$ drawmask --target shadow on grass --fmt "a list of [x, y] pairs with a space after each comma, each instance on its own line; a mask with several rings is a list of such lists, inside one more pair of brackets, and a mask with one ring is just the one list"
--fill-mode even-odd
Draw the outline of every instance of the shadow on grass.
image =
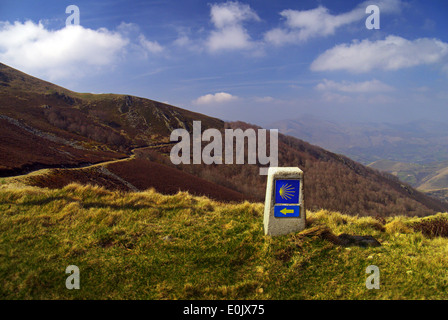
[[119, 210], [136, 210], [145, 209], [160, 208], [160, 206], [152, 205], [144, 205], [136, 204], [138, 205], [130, 204], [121, 205], [113, 204], [106, 204], [102, 202], [91, 202], [87, 203], [83, 203], [83, 208], [87, 209], [94, 208], [110, 209]]
[[78, 201], [77, 199], [69, 198], [68, 198], [64, 196], [51, 196], [46, 198], [38, 199], [33, 199], [27, 200], [21, 203], [17, 203], [17, 200], [4, 202], [4, 203], [17, 205], [24, 206], [40, 206], [48, 204], [55, 201], [64, 200], [69, 202], [73, 202]]

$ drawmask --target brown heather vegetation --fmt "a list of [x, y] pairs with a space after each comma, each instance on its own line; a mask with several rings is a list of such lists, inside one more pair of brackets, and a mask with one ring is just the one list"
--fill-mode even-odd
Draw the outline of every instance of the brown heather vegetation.
[[117, 175], [124, 178], [139, 190], [145, 190], [149, 188], [153, 188], [164, 194], [175, 194], [180, 191], [187, 191], [191, 194], [200, 196], [204, 195], [212, 199], [223, 201], [234, 201], [255, 200], [247, 195], [227, 187], [188, 173], [180, 171], [169, 166], [150, 161], [143, 159], [135, 159], [130, 161], [113, 163], [107, 166], [108, 170]]
[[44, 114], [49, 123], [57, 128], [81, 135], [82, 136], [98, 142], [113, 146], [123, 151], [129, 148], [129, 144], [125, 137], [116, 132], [110, 127], [103, 126], [92, 124], [84, 114], [73, 112], [73, 110], [67, 109], [55, 110], [49, 109], [45, 109]]
[[109, 160], [126, 155], [122, 154], [98, 150], [87, 150], [59, 143], [40, 137], [4, 120], [0, 119], [0, 176], [8, 176], [20, 174], [43, 168], [62, 167], [74, 167], [89, 163], [95, 163]]
[[179, 170], [170, 166], [144, 159], [134, 159], [126, 161], [120, 161], [114, 162], [101, 166], [77, 169], [53, 169], [43, 174], [37, 174], [27, 178], [27, 184], [44, 188], [59, 189], [71, 183], [77, 183], [83, 185], [95, 185], [104, 187], [109, 190], [128, 191], [142, 191], [152, 188], [163, 194], [174, 194], [188, 191], [191, 195], [204, 196], [216, 200], [226, 202], [240, 202], [246, 200], [255, 200], [241, 193], [231, 189]]
[[448, 238], [448, 222], [443, 216], [437, 216], [434, 218], [423, 219], [413, 223], [411, 226], [415, 231], [419, 231], [425, 236], [430, 238], [443, 237]]

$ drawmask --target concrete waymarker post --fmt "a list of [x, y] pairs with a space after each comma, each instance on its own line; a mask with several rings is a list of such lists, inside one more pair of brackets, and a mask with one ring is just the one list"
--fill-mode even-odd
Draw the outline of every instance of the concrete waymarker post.
[[277, 236], [299, 231], [305, 229], [306, 216], [303, 195], [303, 171], [297, 167], [269, 167], [266, 191], [264, 214], [264, 231], [265, 235]]

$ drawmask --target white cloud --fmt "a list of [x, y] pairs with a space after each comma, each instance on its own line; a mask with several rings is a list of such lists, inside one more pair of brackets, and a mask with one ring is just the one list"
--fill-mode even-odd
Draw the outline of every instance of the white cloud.
[[153, 54], [157, 54], [165, 51], [165, 48], [156, 41], [151, 41], [146, 38], [144, 34], [141, 33], [140, 28], [137, 24], [133, 23], [128, 23], [122, 22], [117, 28], [117, 32], [127, 39], [132, 39], [129, 47], [130, 47], [141, 54], [145, 57], [148, 57], [147, 53]]
[[191, 41], [189, 37], [186, 35], [181, 35], [172, 43], [176, 45], [176, 46], [185, 47], [189, 46], [191, 45]]
[[338, 45], [326, 51], [311, 63], [311, 70], [316, 71], [325, 71], [344, 70], [356, 73], [361, 73], [368, 72], [374, 69], [389, 70], [394, 70], [426, 64], [431, 64], [441, 62], [448, 57], [448, 44], [437, 39], [421, 38], [411, 41], [398, 36], [391, 35], [382, 40], [375, 41], [365, 40], [360, 42], [355, 40], [350, 44], [344, 44]]
[[194, 104], [201, 105], [207, 105], [221, 103], [229, 102], [237, 99], [237, 97], [225, 92], [220, 92], [218, 93], [212, 94], [208, 94], [200, 97], [193, 101]]
[[246, 49], [251, 47], [250, 38], [246, 31], [240, 26], [232, 26], [216, 31], [212, 31], [207, 44], [209, 51], [215, 52], [221, 50], [231, 50]]
[[165, 49], [156, 41], [151, 41], [147, 40], [143, 34], [140, 34], [139, 39], [139, 41], [142, 47], [151, 53], [160, 53]]
[[267, 32], [265, 35], [265, 40], [276, 45], [287, 43], [304, 42], [310, 38], [320, 36], [325, 36], [333, 34], [338, 27], [361, 19], [363, 12], [357, 9], [347, 13], [335, 16], [330, 14], [327, 8], [320, 6], [318, 8], [310, 10], [299, 11], [295, 10], [283, 10], [280, 14], [285, 20], [285, 28], [276, 28]]
[[[301, 10], [303, 11], [289, 9], [281, 11], [280, 14], [285, 21], [283, 27], [279, 28], [275, 28], [267, 32], [264, 37], [266, 42], [276, 45], [281, 45], [289, 43], [298, 43], [306, 41], [311, 38], [331, 35], [335, 33], [336, 29], [363, 19], [367, 17], [365, 10], [370, 3], [370, 0], [362, 3], [352, 10], [338, 15], [334, 15], [329, 12], [329, 9], [322, 6], [309, 10]], [[380, 0], [375, 3], [380, 9], [380, 13], [391, 13], [400, 11], [401, 0]], [[365, 27], [363, 22], [362, 27]]]
[[121, 34], [128, 37], [139, 32], [140, 30], [139, 26], [137, 24], [133, 23], [131, 23], [121, 22], [119, 26], [117, 27], [117, 31]]
[[358, 82], [349, 82], [345, 81], [341, 82], [337, 82], [330, 80], [325, 79], [320, 83], [316, 87], [316, 89], [324, 91], [337, 91], [351, 93], [360, 93], [383, 92], [389, 92], [394, 90], [394, 88], [382, 82], [375, 79], [370, 81]]
[[180, 48], [185, 49], [191, 52], [196, 53], [200, 53], [204, 51], [204, 41], [202, 40], [192, 39], [189, 34], [191, 32], [180, 31], [178, 37], [173, 41], [173, 45]]
[[130, 23], [121, 23], [114, 32], [105, 28], [94, 30], [78, 25], [69, 25], [57, 30], [48, 29], [42, 22], [36, 23], [31, 21], [10, 23], [9, 21], [0, 22], [0, 61], [33, 75], [51, 80], [79, 78], [87, 74], [109, 68], [122, 60], [130, 49], [145, 57], [147, 53], [160, 53], [164, 48], [156, 42], [147, 40], [141, 32], [137, 37], [139, 30], [137, 25]]
[[222, 50], [229, 50], [250, 49], [255, 45], [247, 31], [243, 26], [243, 22], [251, 20], [260, 21], [260, 19], [256, 13], [248, 5], [237, 2], [227, 2], [222, 4], [212, 4], [210, 13], [212, 22], [215, 26], [215, 30], [211, 31], [209, 38], [207, 39], [206, 46], [210, 52], [216, 52]]
[[216, 4], [212, 5], [210, 13], [213, 24], [218, 28], [224, 28], [230, 25], [235, 25], [247, 20], [254, 20], [259, 21], [260, 19], [256, 13], [251, 9], [249, 5], [238, 3], [240, 2], [228, 2], [221, 4]]
[[27, 21], [23, 23], [19, 22], [12, 24], [8, 22], [0, 22], [0, 60], [5, 63], [31, 73], [47, 76], [51, 79], [64, 78], [79, 74], [83, 68], [101, 67], [109, 65], [114, 62], [130, 41], [118, 33], [103, 28], [96, 30], [88, 29], [78, 25], [71, 25], [59, 30], [47, 30], [41, 22], [37, 24], [31, 21]]

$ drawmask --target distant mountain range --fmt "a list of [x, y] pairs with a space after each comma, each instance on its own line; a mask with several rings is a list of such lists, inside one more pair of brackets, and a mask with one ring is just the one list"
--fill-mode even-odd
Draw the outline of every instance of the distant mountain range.
[[313, 116], [307, 115], [294, 119], [279, 121], [267, 125], [266, 128], [278, 128], [281, 133], [300, 138], [310, 143], [315, 144], [334, 152], [346, 155], [366, 165], [379, 160], [386, 160], [424, 164], [433, 162], [448, 161], [448, 123], [422, 120], [403, 124], [379, 123], [341, 123], [323, 120]]
[[[222, 201], [264, 201], [266, 176], [259, 176], [259, 164], [247, 165], [173, 165], [168, 156], [172, 146], [168, 138], [173, 129], [183, 128], [191, 132], [194, 119], [201, 121], [202, 130], [213, 128], [223, 131], [227, 128], [259, 128], [243, 122], [227, 122], [155, 101], [129, 95], [77, 93], [41, 80], [0, 63], [0, 176], [4, 179], [12, 179], [22, 183], [51, 188], [58, 188], [71, 182], [90, 183], [113, 189], [137, 191], [152, 188], [168, 194], [184, 191]], [[300, 139], [279, 134], [279, 166], [298, 166], [305, 171], [305, 202], [308, 209], [316, 210], [322, 208], [355, 215], [387, 216], [396, 215], [429, 215], [441, 211], [448, 211], [448, 203], [430, 197], [401, 182], [393, 176], [365, 166], [345, 156], [333, 153], [304, 141], [317, 134], [315, 127], [308, 126], [309, 130]], [[335, 134], [335, 145], [341, 137]]]
[[268, 125], [267, 128], [279, 128], [280, 132], [293, 136], [323, 147], [334, 152], [343, 154], [373, 168], [395, 175], [402, 181], [407, 183], [421, 191], [444, 200], [448, 200], [448, 123], [422, 120], [403, 124], [377, 123], [339, 123], [323, 120], [313, 116], [306, 115], [297, 119], [280, 121]]

